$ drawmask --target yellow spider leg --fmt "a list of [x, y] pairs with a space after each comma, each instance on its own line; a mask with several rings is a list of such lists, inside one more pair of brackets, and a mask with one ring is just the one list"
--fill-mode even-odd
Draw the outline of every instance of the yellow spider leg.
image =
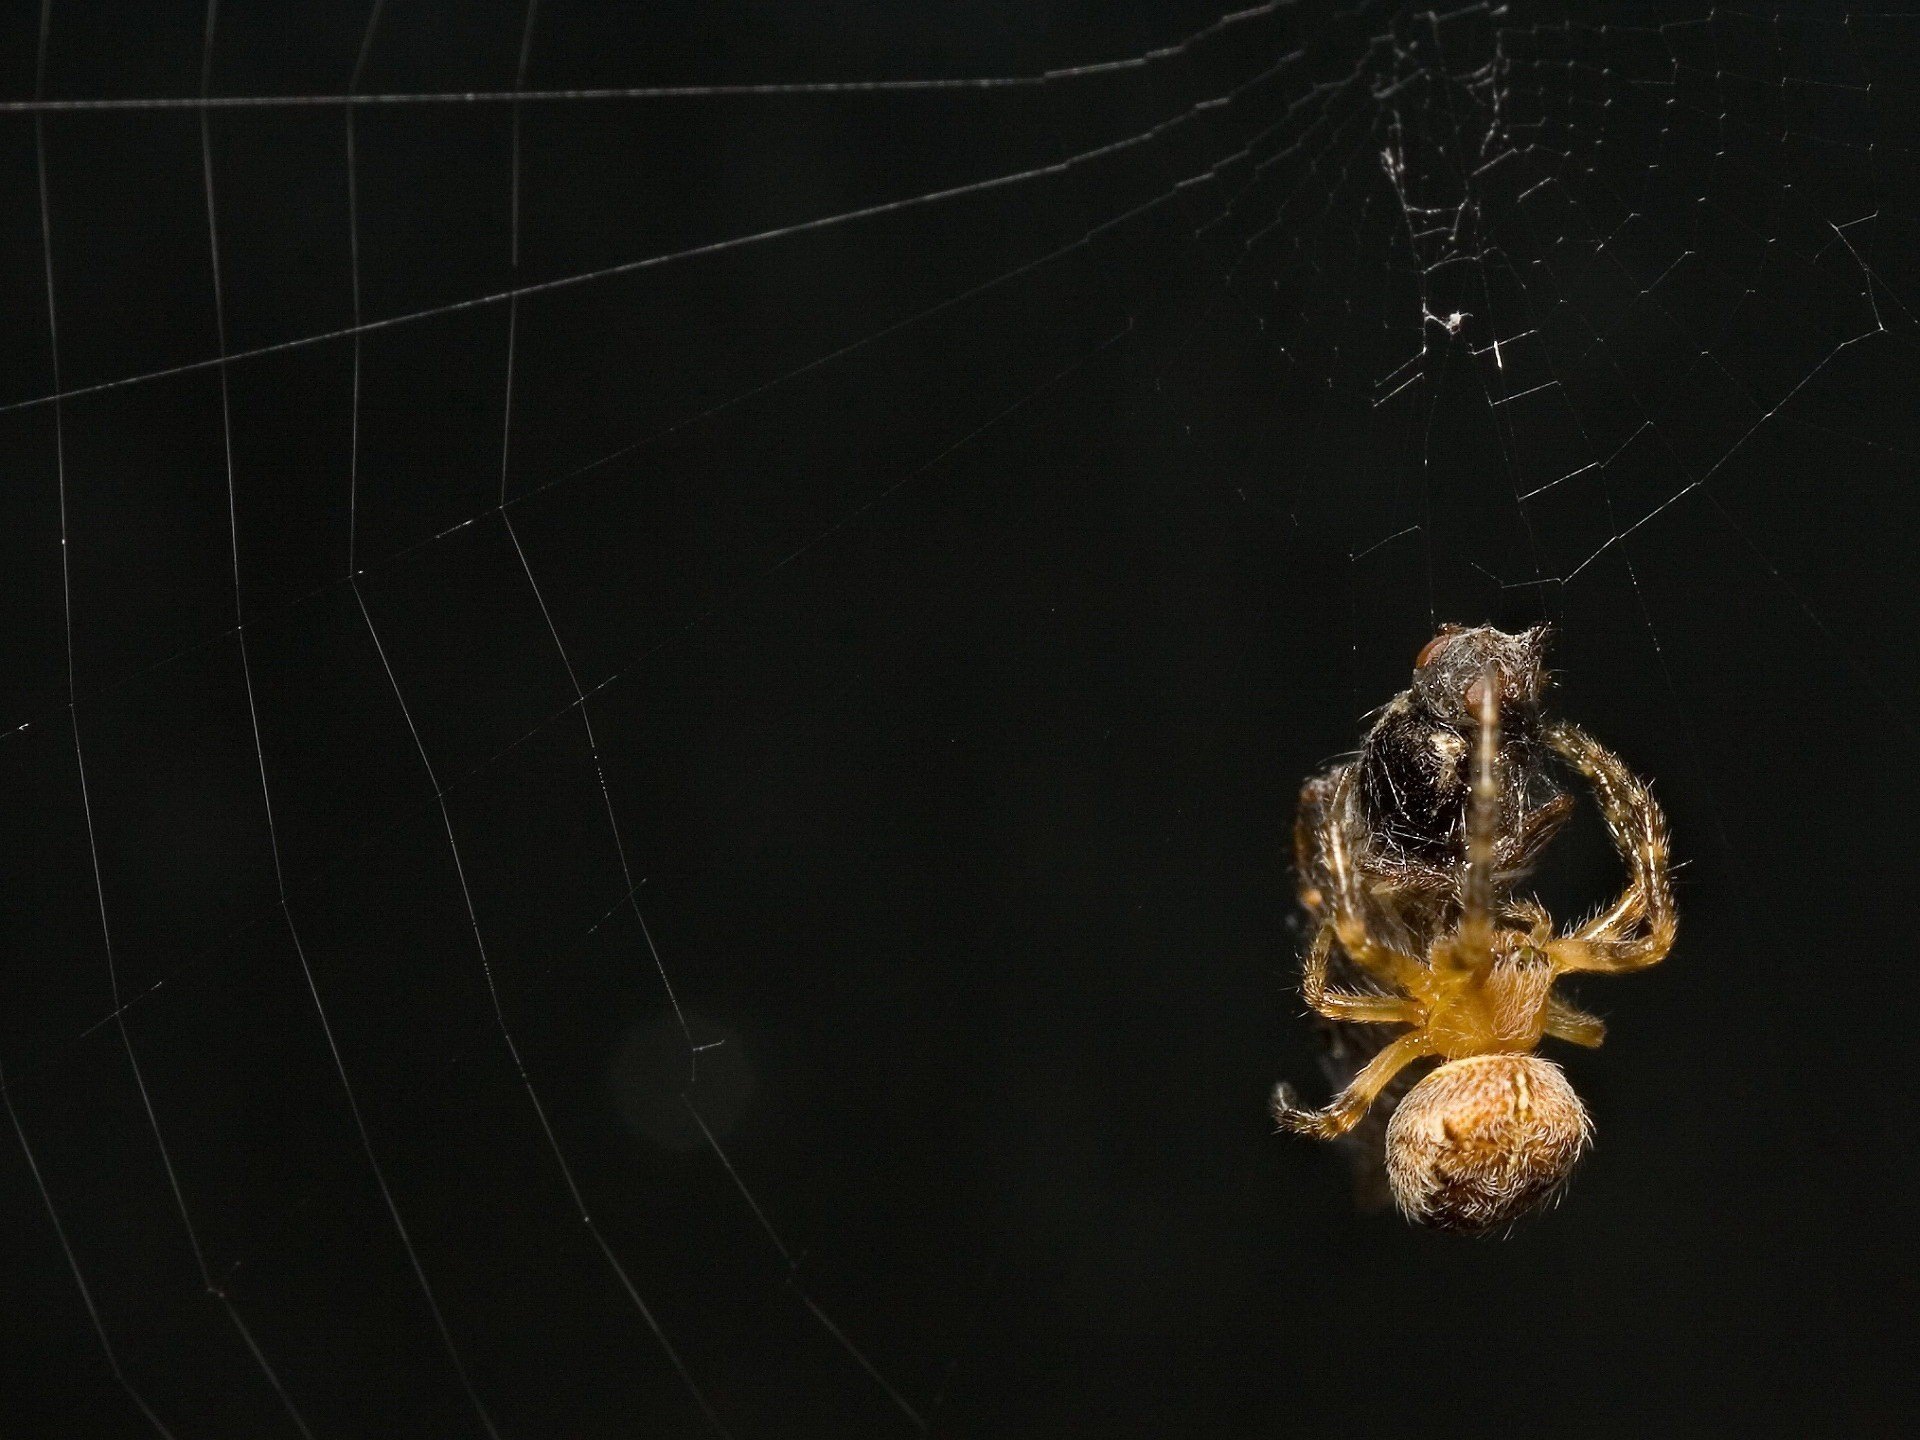
[[1331, 990], [1327, 988], [1327, 974], [1334, 938], [1332, 925], [1323, 925], [1316, 935], [1304, 966], [1302, 989], [1303, 998], [1312, 1010], [1325, 1017], [1355, 1023], [1417, 1023], [1421, 1016], [1421, 1006], [1409, 998]]
[[1381, 1091], [1407, 1064], [1434, 1051], [1424, 1031], [1415, 1030], [1401, 1036], [1380, 1050], [1327, 1107], [1316, 1111], [1300, 1107], [1290, 1086], [1277, 1086], [1272, 1100], [1274, 1117], [1284, 1129], [1327, 1140], [1345, 1133], [1361, 1120]]
[[1484, 972], [1492, 964], [1494, 920], [1493, 883], [1499, 824], [1499, 755], [1498, 676], [1490, 665], [1476, 683], [1478, 720], [1467, 824], [1465, 866], [1461, 887], [1461, 913], [1454, 944], [1436, 948], [1436, 959], [1446, 959], [1455, 967]]
[[1645, 916], [1645, 904], [1639, 886], [1635, 884], [1630, 886], [1610, 907], [1576, 929], [1570, 938], [1585, 941], [1609, 941], [1624, 938]]
[[1373, 939], [1365, 923], [1365, 904], [1339, 817], [1351, 779], [1350, 771], [1342, 780], [1329, 813], [1323, 837], [1330, 881], [1329, 920], [1345, 952], [1356, 964], [1400, 990], [1413, 990], [1419, 985], [1426, 969], [1421, 962]]
[[1678, 924], [1668, 875], [1669, 857], [1665, 816], [1647, 788], [1618, 758], [1574, 725], [1562, 722], [1547, 728], [1547, 743], [1586, 777], [1592, 786], [1612, 838], [1630, 873], [1628, 888], [1609, 909], [1570, 936], [1548, 943], [1557, 971], [1627, 972], [1656, 964], [1670, 951]]

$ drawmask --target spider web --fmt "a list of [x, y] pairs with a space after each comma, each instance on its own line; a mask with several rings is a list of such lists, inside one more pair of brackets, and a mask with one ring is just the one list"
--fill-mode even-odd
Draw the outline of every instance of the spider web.
[[[1905, 792], [1867, 779], [1911, 740], [1913, 618], [1899, 515], [1913, 453], [1913, 16], [1822, 7], [1277, 4], [1106, 15], [1009, 9], [613, 15], [580, 4], [179, 7], [114, 33], [88, 8], [46, 0], [5, 22], [0, 471], [8, 476], [6, 1000], [0, 1026], [8, 1233], [19, 1258], [8, 1434], [1166, 1433], [1168, 1423], [1257, 1429], [1272, 1344], [1303, 1344], [1307, 1293], [1387, 1286], [1372, 1230], [1261, 1127], [1263, 1087], [1310, 1064], [1285, 994], [1289, 793], [1391, 692], [1439, 621], [1556, 622], [1571, 709], [1663, 783], [1695, 860], [1696, 961], [1630, 1015], [1647, 1035], [1716, 1004], [1715, 945], [1782, 967], [1809, 932], [1775, 892], [1788, 855], [1769, 827], [1825, 834], [1865, 934], [1875, 867], [1824, 807], [1897, 825]], [[1782, 827], [1774, 737], [1865, 758], [1836, 792], [1790, 772]], [[1681, 1156], [1654, 1097], [1678, 1083], [1617, 1066], [1590, 1083]], [[1601, 1156], [1589, 1224], [1635, 1204], [1632, 1173]], [[1337, 1380], [1290, 1376], [1298, 1413], [1352, 1406]], [[1342, 1238], [1317, 1262], [1288, 1251], [1305, 1223]], [[1655, 1243], [1717, 1256], [1695, 1218]]]

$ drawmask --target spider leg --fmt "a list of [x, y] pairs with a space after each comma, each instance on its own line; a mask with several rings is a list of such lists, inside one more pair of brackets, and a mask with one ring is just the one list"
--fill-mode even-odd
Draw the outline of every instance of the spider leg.
[[1582, 941], [1617, 941], [1628, 935], [1646, 916], [1645, 903], [1638, 884], [1632, 886], [1611, 906], [1575, 930], [1570, 938]]
[[1355, 1023], [1416, 1023], [1422, 1017], [1418, 1003], [1405, 997], [1328, 990], [1327, 975], [1335, 934], [1333, 927], [1329, 924], [1321, 927], [1314, 939], [1304, 966], [1302, 989], [1303, 998], [1313, 1011], [1328, 1018]]
[[1332, 1139], [1347, 1132], [1362, 1119], [1381, 1091], [1407, 1064], [1435, 1051], [1423, 1029], [1405, 1033], [1380, 1050], [1329, 1105], [1317, 1111], [1301, 1108], [1292, 1089], [1283, 1084], [1275, 1088], [1272, 1103], [1274, 1116], [1283, 1129], [1323, 1139]]
[[1550, 996], [1547, 1006], [1545, 1034], [1589, 1048], [1598, 1047], [1604, 1039], [1606, 1026], [1600, 1018], [1578, 1008], [1558, 996]]
[[1329, 921], [1348, 957], [1365, 970], [1400, 990], [1415, 990], [1426, 969], [1421, 962], [1373, 939], [1365, 920], [1365, 900], [1347, 845], [1339, 815], [1352, 774], [1343, 775], [1333, 803], [1329, 805], [1321, 834], [1322, 850], [1328, 870]]
[[1322, 916], [1325, 906], [1323, 867], [1318, 859], [1325, 849], [1322, 838], [1329, 823], [1332, 797], [1339, 791], [1333, 775], [1321, 775], [1309, 779], [1301, 789], [1294, 831], [1295, 866], [1301, 905], [1314, 917]]
[[1613, 841], [1629, 870], [1629, 886], [1610, 908], [1567, 937], [1551, 941], [1547, 947], [1559, 971], [1627, 972], [1656, 964], [1670, 951], [1678, 924], [1669, 879], [1668, 837], [1665, 816], [1648, 789], [1618, 758], [1575, 726], [1562, 722], [1548, 728], [1546, 742], [1591, 783]]
[[1552, 921], [1543, 905], [1536, 899], [1505, 900], [1498, 908], [1499, 918], [1525, 931], [1536, 947], [1542, 946], [1553, 937]]
[[1497, 673], [1489, 665], [1468, 695], [1476, 703], [1478, 722], [1467, 821], [1464, 873], [1460, 883], [1461, 912], [1455, 945], [1446, 948], [1456, 965], [1471, 969], [1483, 969], [1491, 964], [1494, 923], [1494, 876], [1499, 833], [1500, 737]]

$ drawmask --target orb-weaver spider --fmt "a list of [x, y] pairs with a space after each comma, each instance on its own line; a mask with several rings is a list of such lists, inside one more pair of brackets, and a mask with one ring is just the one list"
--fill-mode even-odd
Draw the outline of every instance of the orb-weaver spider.
[[[1437, 646], [1455, 649], [1452, 659], [1479, 663], [1459, 697], [1472, 718], [1473, 740], [1463, 853], [1456, 865], [1417, 861], [1391, 871], [1356, 861], [1355, 846], [1372, 847], [1373, 836], [1354, 833], [1356, 765], [1342, 766], [1310, 787], [1303, 813], [1303, 897], [1320, 922], [1305, 959], [1303, 993], [1312, 1010], [1343, 1025], [1407, 1027], [1373, 1056], [1325, 1109], [1305, 1110], [1283, 1084], [1274, 1092], [1273, 1111], [1283, 1128], [1329, 1140], [1352, 1129], [1406, 1065], [1427, 1057], [1443, 1061], [1400, 1100], [1385, 1133], [1386, 1173], [1395, 1199], [1410, 1218], [1439, 1228], [1482, 1234], [1520, 1216], [1562, 1186], [1591, 1138], [1591, 1120], [1560, 1068], [1534, 1054], [1545, 1036], [1596, 1047], [1605, 1035], [1603, 1023], [1553, 993], [1559, 976], [1577, 972], [1623, 973], [1655, 964], [1669, 952], [1675, 933], [1665, 818], [1645, 785], [1610, 752], [1569, 722], [1538, 720], [1538, 684], [1509, 672], [1489, 646], [1500, 631], [1446, 631], [1422, 653], [1420, 669], [1434, 668]], [[1569, 809], [1560, 798], [1528, 812], [1503, 774], [1501, 711], [1518, 699], [1544, 747], [1585, 777], [1631, 878], [1624, 894], [1597, 916], [1562, 936], [1537, 901], [1511, 898], [1510, 887]], [[1334, 990], [1327, 982], [1337, 948], [1370, 988]], [[1430, 879], [1446, 874], [1451, 893], [1439, 902]], [[1503, 811], [1519, 833], [1503, 834]]]

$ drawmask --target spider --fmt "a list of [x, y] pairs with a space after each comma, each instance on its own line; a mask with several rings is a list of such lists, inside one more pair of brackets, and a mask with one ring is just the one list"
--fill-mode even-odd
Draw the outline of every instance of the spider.
[[[1434, 1056], [1443, 1062], [1405, 1093], [1386, 1124], [1383, 1161], [1393, 1197], [1408, 1218], [1441, 1229], [1480, 1235], [1516, 1219], [1561, 1188], [1592, 1138], [1590, 1118], [1560, 1068], [1534, 1054], [1546, 1035], [1588, 1047], [1602, 1043], [1604, 1024], [1553, 993], [1560, 975], [1578, 972], [1623, 973], [1656, 964], [1670, 951], [1675, 932], [1664, 816], [1643, 782], [1606, 749], [1572, 724], [1539, 718], [1541, 635], [1448, 629], [1421, 653], [1414, 687], [1387, 708], [1358, 759], [1308, 784], [1302, 813], [1303, 899], [1320, 924], [1305, 959], [1303, 993], [1311, 1009], [1341, 1026], [1400, 1026], [1323, 1110], [1305, 1110], [1282, 1084], [1272, 1104], [1282, 1128], [1328, 1140], [1350, 1132], [1410, 1063]], [[1527, 752], [1536, 744], [1577, 771], [1591, 787], [1631, 880], [1615, 903], [1563, 936], [1537, 901], [1512, 898], [1510, 888], [1572, 808], [1563, 795], [1529, 810], [1524, 798], [1543, 768]], [[1387, 818], [1412, 821], [1380, 844], [1354, 821], [1367, 819], [1370, 748], [1375, 771], [1425, 774], [1432, 795], [1389, 787]], [[1457, 861], [1446, 854], [1440, 822], [1453, 790], [1465, 791], [1464, 833]], [[1502, 737], [1503, 711], [1519, 720], [1519, 767], [1509, 775]], [[1328, 983], [1337, 948], [1362, 988], [1334, 989]], [[1472, 728], [1471, 766], [1453, 751], [1462, 718]], [[1432, 759], [1418, 758], [1423, 738]]]
[[[1322, 838], [1329, 824], [1339, 824], [1350, 838], [1348, 852], [1371, 908], [1366, 919], [1379, 937], [1421, 956], [1434, 934], [1450, 922], [1463, 849], [1474, 716], [1466, 693], [1488, 663], [1500, 670], [1502, 799], [1499, 885], [1509, 886], [1521, 879], [1574, 810], [1574, 800], [1555, 783], [1541, 732], [1548, 631], [1542, 626], [1518, 634], [1448, 625], [1421, 650], [1410, 687], [1379, 710], [1356, 756], [1309, 780], [1302, 791], [1294, 839], [1302, 905], [1315, 929], [1325, 922], [1328, 879]], [[1408, 1073], [1389, 1083], [1366, 1116], [1339, 1141], [1353, 1165], [1356, 1205], [1374, 1212], [1393, 1203], [1385, 1167], [1385, 1131], [1393, 1110], [1415, 1076]], [[1333, 1089], [1342, 1089], [1391, 1036], [1387, 1026], [1321, 1020], [1322, 1063]], [[1329, 969], [1335, 983], [1367, 985], [1367, 976], [1336, 950]]]

